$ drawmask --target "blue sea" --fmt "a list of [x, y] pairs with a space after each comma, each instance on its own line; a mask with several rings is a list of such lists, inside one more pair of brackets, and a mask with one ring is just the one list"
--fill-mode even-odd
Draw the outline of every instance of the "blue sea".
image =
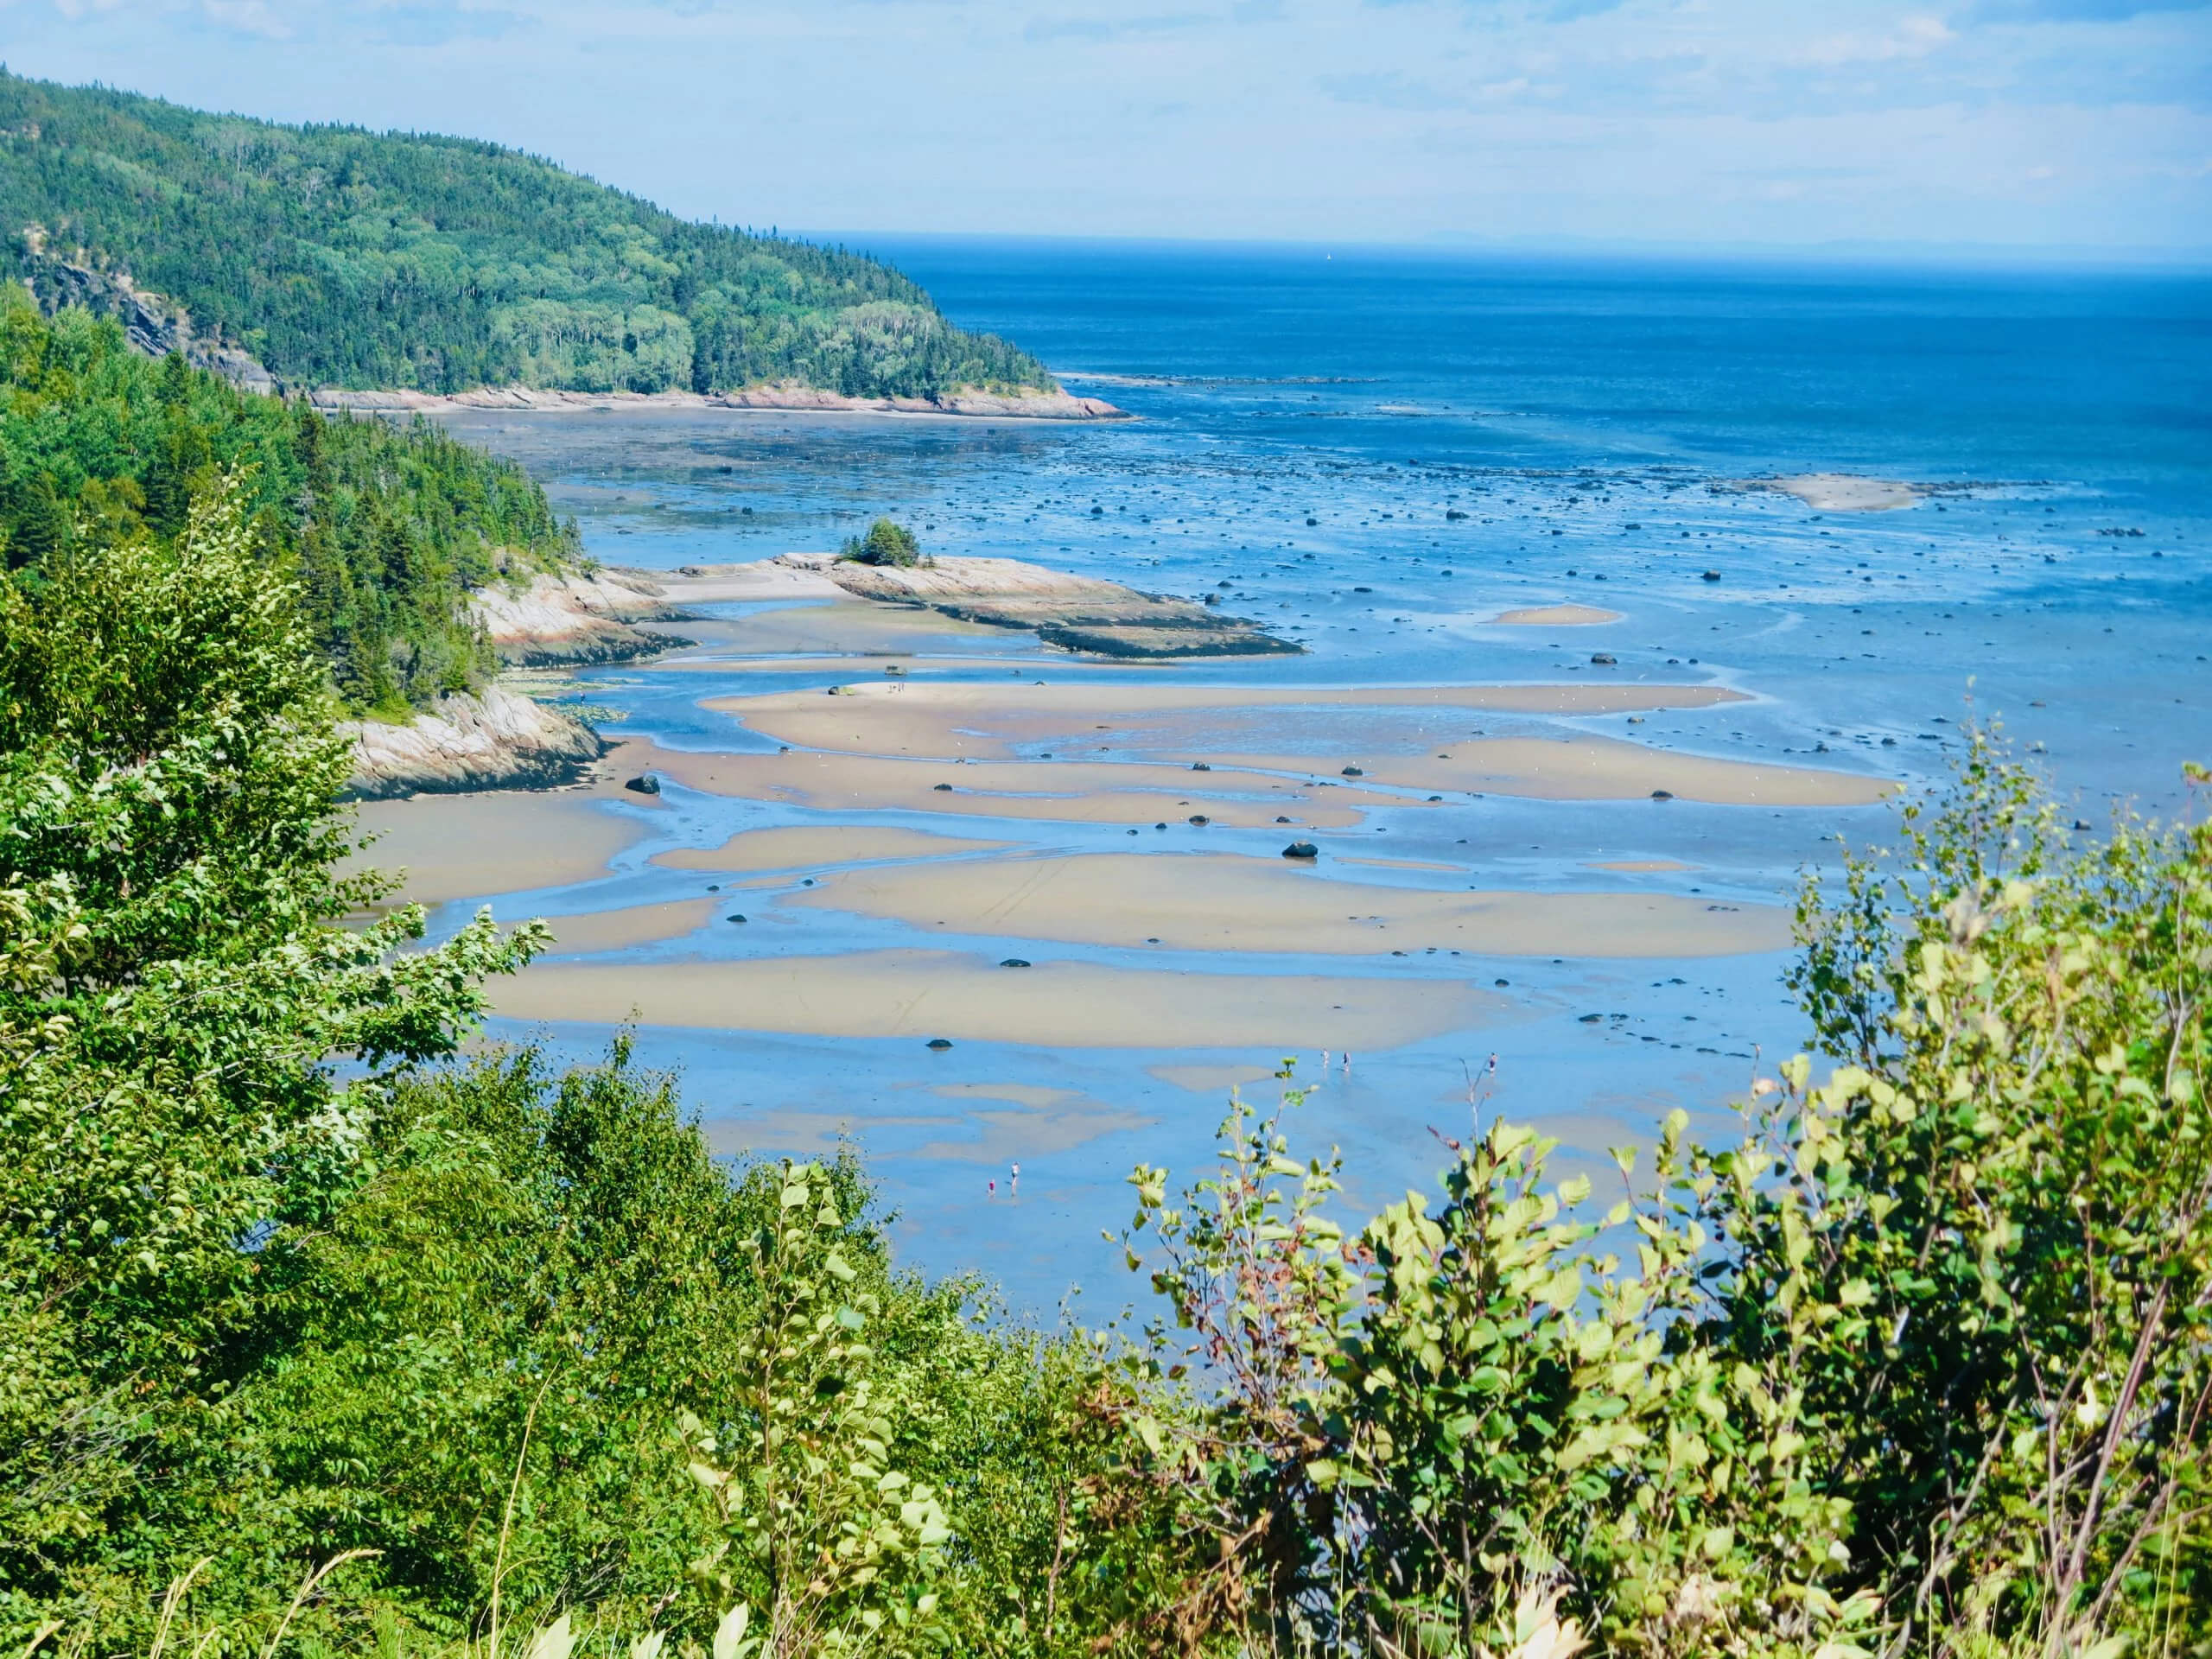
[[[1595, 646], [1623, 677], [1726, 684], [1752, 699], [1700, 715], [1575, 723], [1659, 748], [1870, 772], [1923, 794], [1942, 785], [1970, 722], [1998, 726], [2093, 833], [2117, 811], [2189, 812], [2182, 763], [2212, 759], [2212, 279], [2203, 276], [1641, 262], [1291, 248], [843, 237], [921, 280], [957, 322], [1018, 340], [1078, 393], [1107, 398], [1139, 418], [1108, 425], [686, 411], [452, 416], [453, 430], [523, 460], [606, 562], [662, 569], [828, 549], [881, 512], [911, 523], [931, 551], [1007, 556], [1224, 604], [1298, 639], [1306, 654], [1188, 670], [1236, 683], [1408, 684], [1586, 681]], [[1079, 1287], [1095, 1317], [1134, 1294], [1097, 1233], [1123, 1219], [1131, 1164], [1198, 1167], [1224, 1099], [1160, 1075], [1276, 1056], [971, 1043], [931, 1056], [910, 1041], [814, 1039], [741, 1028], [640, 1033], [645, 1058], [677, 1066], [719, 1147], [761, 1154], [814, 1149], [846, 1133], [868, 1154], [907, 1260], [932, 1272], [976, 1269], [1039, 1311]], [[1670, 962], [1580, 959], [1564, 938], [1554, 958], [1338, 960], [1331, 972], [1509, 980], [1515, 1019], [1368, 1056], [1302, 1109], [1303, 1135], [1347, 1149], [1354, 1204], [1387, 1202], [1436, 1162], [1430, 1132], [1465, 1123], [1469, 1083], [1498, 1057], [1484, 1108], [1538, 1121], [1585, 1158], [1678, 1104], [1711, 1120], [1757, 1065], [1802, 1042], [1780, 953]], [[1891, 834], [1893, 808], [1789, 809], [1497, 798], [1374, 824], [1395, 856], [1503, 889], [1602, 889], [1605, 862], [1677, 863], [1637, 883], [1721, 903], [1789, 903], [1805, 874]], [[635, 667], [581, 674], [575, 693], [673, 748], [734, 747], [742, 737], [704, 698], [835, 683], [836, 671], [717, 675], [709, 661], [677, 675]], [[690, 891], [648, 843], [595, 883], [500, 901], [501, 914], [649, 903]], [[1821, 512], [1757, 480], [1827, 472], [1912, 482], [1923, 493], [1899, 512]], [[683, 793], [657, 834], [708, 847], [740, 828], [824, 817]], [[1624, 613], [1604, 631], [1492, 626], [1501, 610], [1570, 602]], [[896, 924], [849, 919], [821, 937], [852, 949], [911, 942]], [[763, 948], [721, 936], [632, 950], [640, 962]], [[1039, 851], [1090, 846], [1071, 825], [996, 825]], [[556, 1044], [588, 1052], [608, 1028], [560, 1027]], [[1279, 840], [1254, 833], [1218, 847], [1273, 855]], [[1055, 948], [1119, 964], [1127, 952]]]

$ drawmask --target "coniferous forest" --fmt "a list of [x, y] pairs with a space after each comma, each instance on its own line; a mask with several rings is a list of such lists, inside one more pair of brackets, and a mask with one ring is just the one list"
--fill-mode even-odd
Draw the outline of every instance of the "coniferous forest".
[[203, 112], [106, 88], [70, 88], [0, 73], [0, 225], [10, 274], [33, 276], [55, 259], [128, 273], [137, 286], [182, 303], [199, 330], [251, 354], [289, 384], [451, 392], [492, 384], [597, 391], [724, 391], [788, 380], [851, 396], [933, 395], [960, 387], [1051, 387], [1042, 365], [1004, 340], [955, 329], [918, 285], [879, 261], [788, 238], [690, 222], [540, 159], [480, 141], [332, 126], [293, 127]]

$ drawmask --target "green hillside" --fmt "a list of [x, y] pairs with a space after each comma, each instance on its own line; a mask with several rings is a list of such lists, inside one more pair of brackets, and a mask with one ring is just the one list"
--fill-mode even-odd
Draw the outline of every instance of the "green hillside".
[[919, 286], [876, 260], [791, 240], [690, 222], [539, 159], [478, 141], [328, 126], [292, 127], [199, 111], [110, 89], [67, 87], [0, 73], [0, 255], [19, 278], [57, 259], [129, 274], [138, 286], [183, 303], [202, 336], [217, 332], [289, 383], [454, 391], [486, 385], [607, 390], [717, 391], [789, 380], [855, 396], [931, 395], [962, 385], [1050, 387], [1041, 365], [1001, 340], [953, 328]]
[[490, 649], [464, 612], [464, 595], [505, 569], [552, 567], [579, 552], [573, 524], [556, 520], [539, 486], [516, 466], [454, 442], [423, 421], [401, 429], [377, 419], [325, 418], [307, 404], [245, 393], [175, 356], [156, 362], [130, 349], [118, 324], [75, 309], [43, 320], [20, 292], [0, 291], [0, 553], [18, 582], [35, 591], [88, 550], [148, 534], [164, 543], [185, 529], [192, 503], [235, 473], [259, 557], [300, 581], [304, 625], [321, 649], [346, 706], [397, 716], [446, 691], [477, 688], [493, 668]]

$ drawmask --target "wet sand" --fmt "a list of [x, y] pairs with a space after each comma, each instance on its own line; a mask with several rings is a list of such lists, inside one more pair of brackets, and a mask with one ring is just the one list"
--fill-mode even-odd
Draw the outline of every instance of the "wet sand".
[[1583, 626], [1607, 625], [1624, 620], [1621, 613], [1572, 603], [1510, 609], [1491, 619], [1492, 626]]
[[[1547, 800], [1635, 799], [1659, 795], [1701, 803], [1798, 808], [1869, 804], [1886, 799], [1901, 786], [1893, 780], [1866, 775], [1758, 762], [1743, 762], [1655, 749], [1607, 738], [1499, 738], [1462, 741], [1449, 751], [1416, 760], [1360, 757], [1365, 781], [1410, 790], [1503, 795]], [[1279, 754], [1231, 754], [1220, 757], [1222, 766], [1297, 773], [1312, 768], [1310, 760]]]
[[1147, 1067], [1149, 1075], [1193, 1094], [1225, 1096], [1230, 1090], [1270, 1079], [1274, 1076], [1274, 1068], [1255, 1065], [1169, 1065]]
[[1404, 711], [1414, 716], [1412, 735], [1465, 730], [1458, 715], [1471, 711], [1550, 717], [1707, 708], [1745, 700], [1743, 694], [1713, 685], [1576, 684], [1313, 687], [876, 682], [840, 687], [836, 696], [813, 691], [708, 700], [703, 706], [734, 717], [749, 730], [793, 746], [848, 752], [978, 760], [1010, 760], [1019, 746], [1058, 741], [1090, 753], [1099, 749], [1149, 753], [1172, 750], [1201, 759], [1260, 712], [1263, 729], [1314, 721], [1317, 710]]
[[[892, 810], [966, 817], [1136, 825], [1161, 822], [1181, 823], [1195, 813], [1230, 827], [1260, 827], [1283, 815], [1302, 826], [1345, 827], [1362, 821], [1356, 805], [1317, 804], [1313, 789], [1288, 781], [1221, 772], [1209, 777], [1174, 767], [1052, 762], [966, 765], [853, 754], [693, 753], [654, 747], [642, 751], [636, 762], [688, 787], [710, 793], [842, 811]], [[1347, 790], [1351, 800], [1380, 798]]]
[[783, 871], [879, 860], [928, 858], [1003, 849], [1010, 842], [937, 836], [899, 827], [832, 825], [775, 828], [740, 832], [715, 849], [682, 849], [654, 855], [650, 861], [658, 866], [690, 870], [735, 873]]
[[1487, 956], [1689, 958], [1780, 950], [1789, 943], [1789, 912], [1777, 906], [1724, 904], [1679, 894], [1435, 891], [1343, 880], [1281, 861], [1227, 855], [1147, 853], [985, 860], [931, 867], [893, 867], [837, 873], [780, 901], [784, 906], [848, 912], [963, 935], [995, 935], [1083, 944], [1209, 951], [1379, 956], [1453, 950]]
[[1889, 512], [1914, 505], [1921, 497], [1921, 492], [1910, 483], [1845, 474], [1814, 474], [1775, 479], [1770, 486], [1795, 497], [1820, 512]]
[[892, 950], [818, 957], [649, 964], [543, 964], [493, 988], [498, 1013], [515, 1020], [615, 1023], [632, 1014], [645, 1025], [915, 1040], [918, 1066], [928, 1062], [918, 1044], [930, 1038], [1077, 1048], [1198, 1049], [1389, 1048], [1515, 1017], [1513, 1003], [1455, 980], [1194, 973], [1123, 969], [1077, 962], [1041, 963], [1028, 969], [1004, 969], [985, 957], [940, 951]]
[[649, 824], [595, 804], [616, 797], [636, 805], [652, 805], [648, 798], [620, 791], [619, 779], [609, 772], [588, 789], [548, 792], [514, 791], [435, 796], [361, 804], [356, 810], [359, 826], [381, 837], [348, 866], [405, 873], [400, 899], [430, 906], [456, 899], [563, 886], [603, 874], [611, 860], [652, 832]]
[[706, 898], [545, 918], [556, 937], [552, 955], [567, 956], [612, 950], [687, 937], [708, 924], [721, 905], [716, 899]]

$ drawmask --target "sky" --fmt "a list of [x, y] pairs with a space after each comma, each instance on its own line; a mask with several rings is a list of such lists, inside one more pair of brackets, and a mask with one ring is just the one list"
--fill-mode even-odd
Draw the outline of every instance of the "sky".
[[787, 229], [1447, 245], [2042, 249], [2128, 257], [2212, 251], [2212, 0], [0, 0], [0, 60], [17, 73], [110, 85], [253, 116], [462, 133], [531, 150], [692, 217]]

